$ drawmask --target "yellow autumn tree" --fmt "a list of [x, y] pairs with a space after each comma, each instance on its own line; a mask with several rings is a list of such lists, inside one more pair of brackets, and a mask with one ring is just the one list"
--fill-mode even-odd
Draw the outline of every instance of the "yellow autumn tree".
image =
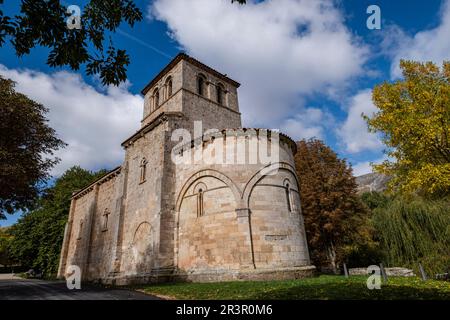
[[378, 110], [372, 117], [364, 116], [368, 124], [369, 130], [380, 134], [384, 143], [387, 147], [386, 152], [390, 160], [386, 160], [382, 164], [374, 166], [375, 171], [392, 176], [389, 189], [406, 194], [418, 193], [425, 196], [440, 197], [449, 195], [450, 187], [450, 62], [444, 62], [441, 69], [435, 64], [431, 62], [423, 63], [401, 60], [400, 65], [403, 75], [403, 79], [390, 83], [386, 82], [374, 87], [372, 99]]

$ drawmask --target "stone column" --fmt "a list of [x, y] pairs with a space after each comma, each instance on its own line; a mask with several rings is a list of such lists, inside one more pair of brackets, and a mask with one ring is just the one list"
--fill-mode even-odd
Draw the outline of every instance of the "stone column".
[[242, 207], [236, 209], [236, 213], [238, 225], [239, 230], [246, 234], [247, 238], [248, 246], [243, 245], [243, 250], [241, 253], [241, 267], [244, 269], [256, 269], [255, 261], [253, 243], [251, 221], [251, 216], [250, 209], [242, 206]]
[[160, 206], [159, 229], [159, 243], [157, 263], [156, 267], [160, 269], [173, 269], [175, 264], [175, 232], [176, 228], [175, 195], [175, 182], [176, 170], [175, 165], [172, 161], [171, 155], [172, 149], [175, 145], [171, 140], [171, 133], [176, 127], [174, 122], [171, 117], [164, 122], [164, 137], [165, 143], [163, 151], [163, 164], [161, 178], [158, 182], [159, 191], [157, 187], [156, 189], [160, 196], [159, 202]]

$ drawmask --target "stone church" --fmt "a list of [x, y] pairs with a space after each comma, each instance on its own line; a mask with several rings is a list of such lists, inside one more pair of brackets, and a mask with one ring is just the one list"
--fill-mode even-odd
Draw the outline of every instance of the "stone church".
[[[80, 267], [82, 280], [114, 284], [123, 284], [168, 281], [208, 281], [288, 279], [311, 276], [315, 269], [310, 262], [300, 203], [298, 180], [294, 165], [295, 143], [286, 135], [269, 130], [242, 128], [237, 93], [239, 83], [182, 52], [174, 58], [143, 90], [144, 106], [141, 128], [122, 143], [126, 155], [122, 164], [83, 189], [73, 193], [68, 220], [65, 231], [58, 274], [61, 278], [70, 274], [72, 266]], [[263, 140], [277, 158], [268, 162], [260, 159]], [[189, 140], [173, 139], [176, 132], [188, 133]], [[196, 133], [196, 125], [200, 123], [203, 131]], [[260, 143], [258, 151], [249, 147]]]

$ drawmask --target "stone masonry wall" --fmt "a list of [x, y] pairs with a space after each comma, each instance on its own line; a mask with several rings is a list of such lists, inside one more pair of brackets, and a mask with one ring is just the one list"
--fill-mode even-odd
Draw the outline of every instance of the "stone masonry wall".
[[110, 179], [99, 186], [96, 209], [91, 230], [89, 253], [87, 264], [88, 279], [99, 279], [107, 276], [111, 267], [112, 255], [114, 251], [113, 242], [112, 222], [115, 208], [115, 195], [116, 179]]
[[[110, 231], [115, 211], [115, 198], [116, 176], [112, 176], [102, 181], [100, 181], [87, 190], [81, 195], [72, 199], [72, 204], [73, 210], [70, 215], [68, 223], [70, 231], [66, 236], [65, 243], [67, 240], [67, 253], [61, 267], [60, 274], [64, 274], [68, 265], [75, 265], [80, 267], [83, 279], [90, 280], [107, 276], [110, 269], [111, 257], [113, 250], [111, 243], [113, 243], [112, 235]], [[105, 222], [104, 213], [108, 214], [108, 223]]]
[[90, 234], [88, 230], [89, 230], [88, 218], [95, 200], [95, 193], [93, 189], [89, 193], [78, 200], [76, 200], [74, 213], [72, 221], [68, 222], [72, 224], [72, 229], [70, 235], [70, 242], [68, 252], [68, 264], [74, 265], [83, 266], [85, 260], [85, 256], [88, 251], [89, 239]]
[[[192, 127], [194, 121], [202, 120], [203, 130], [215, 128], [220, 130], [226, 128], [241, 128], [241, 119], [237, 97], [237, 88], [225, 81], [221, 81], [216, 77], [211, 74], [208, 74], [199, 68], [186, 62], [183, 62], [183, 96], [182, 111], [188, 117], [188, 122], [186, 128]], [[207, 78], [207, 88], [204, 96], [197, 95], [197, 77], [200, 73]], [[224, 86], [227, 92], [223, 106], [217, 103], [215, 90], [218, 83]]]
[[[162, 186], [163, 163], [165, 130], [165, 124], [162, 123], [139, 139], [126, 149], [127, 154], [128, 166], [127, 196], [125, 203], [126, 208], [123, 225], [123, 241], [122, 246], [123, 250], [121, 268], [120, 270], [122, 275], [129, 276], [141, 273], [147, 273], [157, 266], [157, 257], [159, 253], [160, 225]], [[146, 170], [146, 177], [144, 182], [140, 182], [141, 174], [141, 161], [144, 157], [147, 161]]]
[[226, 81], [222, 81], [212, 74], [206, 72], [202, 69], [196, 66], [185, 61], [183, 61], [182, 69], [183, 75], [183, 88], [191, 92], [197, 93], [197, 75], [202, 74], [206, 79], [206, 88], [205, 97], [210, 101], [216, 101], [216, 88], [218, 84], [222, 85], [226, 91], [226, 95], [224, 101], [224, 105], [228, 108], [237, 112], [239, 112], [239, 108], [237, 94], [237, 88]]

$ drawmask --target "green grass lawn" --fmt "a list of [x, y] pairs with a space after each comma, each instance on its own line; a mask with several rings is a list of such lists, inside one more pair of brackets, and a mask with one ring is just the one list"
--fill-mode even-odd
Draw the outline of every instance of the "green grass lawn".
[[390, 277], [387, 284], [382, 284], [380, 290], [369, 290], [366, 285], [367, 277], [363, 276], [353, 276], [347, 279], [343, 276], [322, 275], [317, 277], [298, 280], [254, 282], [247, 281], [214, 283], [180, 283], [147, 285], [136, 288], [150, 294], [160, 295], [177, 299], [296, 299], [413, 299], [443, 299], [450, 300], [450, 282], [431, 280], [423, 281], [419, 278]]

